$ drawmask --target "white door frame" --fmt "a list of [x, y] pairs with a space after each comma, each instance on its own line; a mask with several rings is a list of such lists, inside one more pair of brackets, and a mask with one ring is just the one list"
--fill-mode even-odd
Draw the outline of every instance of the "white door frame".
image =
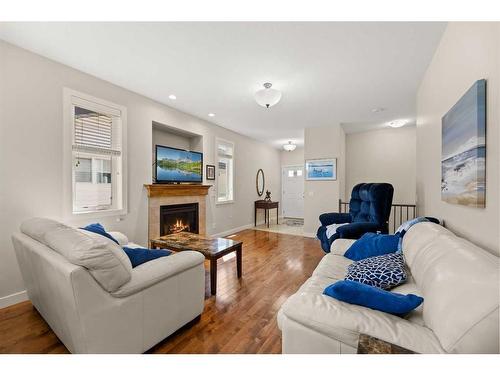
[[304, 179], [305, 181], [305, 175], [304, 177], [305, 169], [305, 163], [303, 164], [298, 164], [282, 165], [281, 168], [281, 191], [280, 196], [281, 194], [281, 200], [282, 204], [281, 205], [280, 215], [283, 219], [284, 215], [284, 202], [283, 191], [284, 185], [283, 173], [285, 168], [297, 167], [301, 167], [303, 169], [303, 173]]

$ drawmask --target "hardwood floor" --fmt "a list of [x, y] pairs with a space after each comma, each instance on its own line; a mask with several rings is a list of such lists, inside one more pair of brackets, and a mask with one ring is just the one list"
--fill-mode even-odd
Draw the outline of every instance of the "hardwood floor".
[[[324, 254], [318, 241], [314, 239], [276, 233], [252, 230], [246, 230], [238, 233], [232, 238], [243, 241], [243, 276], [240, 280], [236, 276], [236, 257], [225, 260], [219, 258], [217, 296], [210, 296], [209, 270], [206, 266], [205, 310], [200, 318], [184, 327], [152, 348], [148, 353], [281, 353], [281, 333], [277, 326], [276, 315], [281, 305], [310, 275]], [[0, 310], [0, 353], [67, 353], [66, 349], [38, 313], [28, 301]]]

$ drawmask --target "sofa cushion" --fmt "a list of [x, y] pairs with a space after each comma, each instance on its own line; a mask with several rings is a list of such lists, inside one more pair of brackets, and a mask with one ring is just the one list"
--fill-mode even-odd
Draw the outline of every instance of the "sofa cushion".
[[323, 293], [326, 295], [336, 299], [342, 301], [397, 315], [404, 316], [422, 304], [423, 298], [413, 294], [400, 294], [387, 291], [371, 286], [357, 282], [345, 280], [343, 281], [338, 281], [328, 286]]
[[121, 247], [128, 246], [129, 242], [129, 241], [128, 237], [124, 234], [120, 232], [115, 231], [111, 231], [109, 232], [108, 232], [118, 243]]
[[403, 243], [403, 251], [413, 277], [425, 300], [423, 307], [423, 316], [426, 326], [432, 329], [447, 352], [480, 353], [499, 352], [499, 318], [498, 314], [499, 298], [499, 258], [465, 240], [458, 237], [444, 228], [434, 223], [424, 222], [412, 226], [405, 235]]
[[333, 254], [337, 255], [341, 255], [343, 256], [348, 249], [356, 240], [350, 239], [345, 239], [339, 238], [332, 243], [330, 249], [330, 253]]
[[86, 268], [94, 278], [105, 290], [110, 291], [116, 290], [131, 279], [132, 266], [128, 258], [121, 248], [114, 242], [100, 235], [90, 232], [73, 228], [49, 219], [40, 218], [36, 218], [25, 221], [21, 226], [21, 231], [27, 235], [49, 247], [61, 255], [72, 264], [78, 265]]
[[20, 227], [21, 232], [27, 235], [37, 241], [42, 243], [46, 245], [45, 235], [50, 232], [56, 230], [70, 228], [64, 224], [51, 219], [35, 217], [27, 220], [22, 223]]
[[404, 262], [404, 258], [402, 254], [398, 253], [399, 254], [388, 254], [369, 258], [356, 262], [355, 262], [348, 266], [347, 273], [344, 280], [359, 282], [363, 284], [383, 289], [390, 289], [405, 282], [407, 277]]
[[329, 253], [323, 257], [314, 271], [312, 275], [316, 275], [336, 280], [343, 280], [347, 272], [347, 268], [352, 262], [352, 261], [340, 255]]

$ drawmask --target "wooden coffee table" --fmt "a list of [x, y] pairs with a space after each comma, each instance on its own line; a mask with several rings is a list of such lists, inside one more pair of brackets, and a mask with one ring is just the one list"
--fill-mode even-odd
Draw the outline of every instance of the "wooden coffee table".
[[201, 252], [210, 263], [210, 276], [211, 294], [215, 296], [217, 287], [217, 259], [234, 251], [236, 252], [237, 272], [237, 277], [241, 279], [242, 273], [242, 242], [224, 238], [216, 238], [212, 239], [204, 237], [200, 235], [188, 232], [181, 232], [160, 237], [151, 241], [151, 248], [159, 248], [172, 250], [177, 252], [190, 250]]

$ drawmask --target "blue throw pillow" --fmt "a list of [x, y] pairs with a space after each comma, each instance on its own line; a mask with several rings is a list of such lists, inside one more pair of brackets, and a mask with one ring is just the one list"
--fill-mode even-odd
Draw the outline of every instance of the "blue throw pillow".
[[99, 223], [94, 223], [86, 226], [82, 228], [81, 229], [89, 231], [94, 233], [99, 234], [113, 241], [117, 244], [119, 244], [119, 242], [113, 237], [108, 233], [105, 230], [103, 226]]
[[388, 235], [372, 233], [365, 233], [362, 237], [353, 243], [344, 255], [346, 258], [357, 261], [371, 257], [392, 253], [396, 252], [398, 249], [399, 235]]
[[424, 298], [411, 294], [405, 295], [386, 291], [378, 288], [352, 281], [339, 281], [330, 285], [324, 290], [323, 294], [337, 299], [341, 301], [362, 306], [392, 314], [403, 316], [407, 314], [419, 306], [423, 302]]
[[124, 252], [126, 253], [130, 260], [133, 268], [139, 265], [158, 258], [167, 256], [171, 255], [172, 252], [168, 250], [152, 250], [144, 248], [135, 248], [123, 247]]
[[347, 269], [345, 280], [355, 281], [361, 283], [383, 289], [390, 289], [405, 282], [407, 278], [405, 267], [403, 254], [399, 253], [393, 253], [369, 258], [350, 264]]

